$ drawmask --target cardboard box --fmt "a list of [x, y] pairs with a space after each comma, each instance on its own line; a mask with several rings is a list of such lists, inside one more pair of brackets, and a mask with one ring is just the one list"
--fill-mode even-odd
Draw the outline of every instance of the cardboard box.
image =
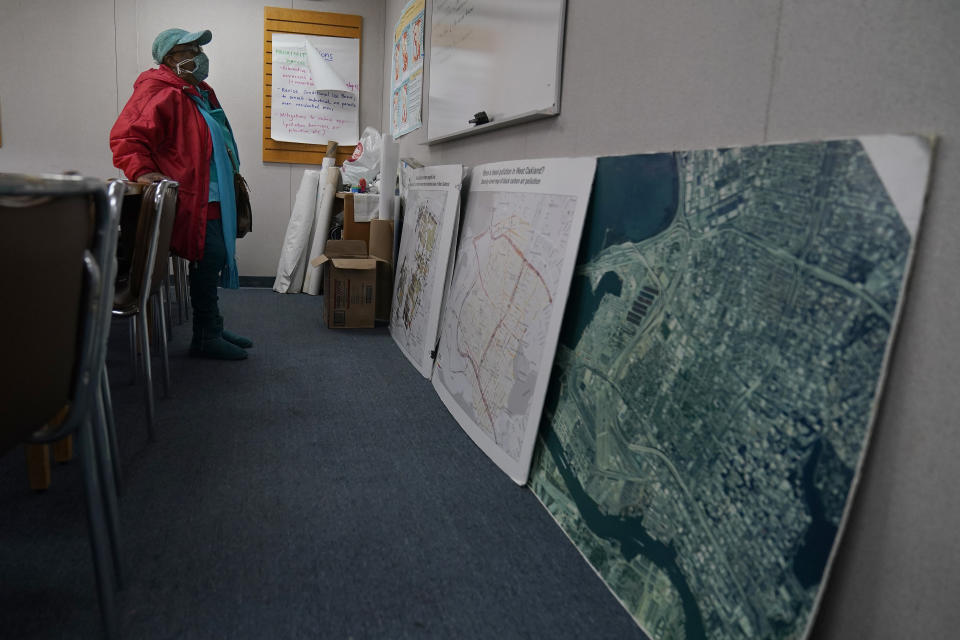
[[312, 266], [324, 265], [324, 274], [323, 318], [327, 328], [374, 328], [377, 306], [377, 286], [379, 266], [390, 267], [381, 259], [369, 256], [364, 242], [355, 240], [327, 240], [325, 248], [325, 253], [311, 261]]
[[360, 240], [364, 242], [365, 246], [369, 246], [369, 235], [370, 225], [368, 220], [364, 221], [357, 220], [355, 214], [355, 203], [354, 196], [359, 194], [355, 194], [347, 192], [338, 192], [336, 195], [344, 200], [344, 220], [342, 236], [343, 240]]
[[381, 322], [389, 322], [392, 299], [393, 275], [393, 238], [394, 230], [393, 221], [376, 219], [358, 220], [355, 215], [357, 198], [380, 196], [341, 192], [336, 195], [344, 199], [344, 216], [343, 239], [361, 241], [369, 248], [369, 256], [379, 258], [385, 263], [378, 266], [377, 291], [377, 299], [375, 319]]
[[[376, 217], [379, 212], [379, 194], [358, 194], [347, 192], [337, 192], [335, 196], [343, 202], [343, 225], [342, 240], [362, 240], [369, 249], [371, 255], [375, 255], [386, 260], [392, 261], [392, 248], [393, 220], [382, 220]], [[371, 234], [377, 233], [376, 227], [380, 226], [380, 237], [385, 238], [387, 234], [386, 228], [389, 224], [389, 252], [377, 253], [377, 243]]]
[[389, 323], [393, 292], [393, 282], [394, 278], [393, 269], [393, 221], [374, 219], [369, 222], [370, 234], [369, 254], [383, 261], [378, 264], [377, 297], [375, 320]]
[[371, 256], [377, 257], [391, 264], [393, 263], [393, 256], [394, 224], [392, 220], [386, 220], [374, 219], [369, 222], [369, 238], [368, 249]]

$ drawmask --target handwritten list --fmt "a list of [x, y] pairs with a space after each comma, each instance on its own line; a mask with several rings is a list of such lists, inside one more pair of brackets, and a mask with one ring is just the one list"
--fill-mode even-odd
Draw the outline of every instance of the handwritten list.
[[356, 144], [359, 138], [359, 39], [274, 33], [272, 39], [271, 138], [278, 141], [318, 144], [325, 144], [331, 139], [344, 146]]

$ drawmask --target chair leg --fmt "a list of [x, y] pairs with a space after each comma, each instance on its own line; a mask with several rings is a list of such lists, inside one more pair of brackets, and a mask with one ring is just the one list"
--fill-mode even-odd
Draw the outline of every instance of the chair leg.
[[137, 361], [138, 343], [137, 338], [137, 328], [135, 316], [130, 316], [128, 323], [129, 323], [129, 337], [130, 347], [131, 369], [131, 384], [136, 384], [138, 364]]
[[[168, 329], [167, 319], [161, 312], [160, 317], [160, 325], [159, 329], [162, 370], [164, 398], [169, 396], [170, 377], [169, 372], [168, 347], [167, 331]], [[159, 305], [161, 309], [164, 307], [165, 297], [164, 287], [159, 290], [160, 303]]]
[[103, 497], [99, 484], [96, 457], [89, 419], [85, 419], [77, 431], [83, 470], [89, 531], [102, 620], [106, 637], [112, 639], [118, 637], [117, 615], [114, 597], [115, 588], [113, 582], [114, 573], [108, 566], [111, 560], [111, 553], [109, 549], [108, 532], [104, 514]]
[[170, 259], [173, 273], [172, 286], [172, 297], [169, 297], [170, 304], [172, 305], [173, 297], [175, 297], [177, 301], [177, 324], [181, 324], [183, 320], [182, 311], [182, 298], [180, 288], [180, 278], [178, 257], [171, 255]]
[[150, 295], [147, 300], [148, 325], [148, 329], [150, 336], [152, 349], [159, 349], [159, 334], [156, 329], [159, 325], [158, 321], [159, 315], [159, 311], [155, 295]]
[[181, 266], [182, 300], [185, 319], [188, 321], [190, 320], [190, 298], [189, 275], [189, 262], [182, 258], [177, 258], [180, 262]]
[[73, 458], [74, 439], [72, 435], [68, 435], [52, 443], [52, 451], [54, 461], [61, 464], [70, 462]]
[[91, 431], [96, 458], [110, 544], [111, 553], [117, 587], [122, 589], [123, 583], [123, 574], [120, 547], [119, 518], [116, 488], [116, 480], [114, 475], [115, 463], [110, 447], [110, 439], [107, 430], [107, 423], [101, 394], [97, 393], [95, 401], [95, 418], [91, 424]]
[[170, 290], [172, 290], [171, 277], [172, 272], [171, 265], [172, 257], [167, 259], [167, 270], [161, 290], [162, 293], [161, 300], [165, 300], [163, 307], [165, 311], [165, 318], [166, 334], [167, 340], [172, 339], [172, 315]]
[[28, 480], [30, 488], [35, 491], [42, 491], [48, 489], [51, 483], [51, 468], [49, 456], [49, 450], [50, 446], [46, 444], [27, 444], [25, 447], [27, 462]]
[[107, 433], [114, 473], [114, 477], [116, 492], [118, 496], [122, 496], [122, 482], [119, 452], [115, 421], [112, 406], [112, 402], [107, 371], [105, 366], [101, 376], [101, 383], [98, 395], [103, 408], [103, 413], [106, 424]]
[[142, 310], [136, 316], [139, 320], [140, 345], [142, 351], [143, 371], [145, 380], [144, 384], [147, 408], [148, 428], [148, 439], [151, 441], [155, 440], [154, 427], [154, 405], [150, 350], [150, 338], [148, 328], [148, 314], [146, 310]]

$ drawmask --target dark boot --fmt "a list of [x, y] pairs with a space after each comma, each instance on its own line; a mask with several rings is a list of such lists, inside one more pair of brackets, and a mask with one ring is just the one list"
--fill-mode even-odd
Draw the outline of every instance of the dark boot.
[[[223, 339], [239, 347], [246, 349], [251, 348], [253, 345], [252, 341], [248, 338], [234, 333], [223, 328], [222, 333]], [[222, 327], [223, 317], [221, 315], [219, 319]]]
[[194, 332], [190, 350], [190, 356], [224, 360], [240, 360], [248, 358], [245, 350], [224, 339], [222, 327], [222, 319], [216, 319], [209, 324], [200, 322], [194, 317]]
[[219, 275], [225, 263], [226, 253], [223, 237], [222, 223], [220, 219], [207, 220], [206, 235], [202, 258], [192, 263], [190, 273], [191, 297], [194, 313], [194, 331], [190, 351], [191, 356], [228, 360], [239, 360], [244, 359], [248, 356], [243, 349], [224, 339], [222, 318], [219, 314], [217, 290]]

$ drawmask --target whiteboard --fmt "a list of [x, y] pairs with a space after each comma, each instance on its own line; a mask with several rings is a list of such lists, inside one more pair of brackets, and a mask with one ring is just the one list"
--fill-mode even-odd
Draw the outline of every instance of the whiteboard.
[[[430, 49], [428, 58], [429, 96], [427, 123], [428, 143], [441, 142], [559, 113], [565, 7], [565, 0], [435, 0], [433, 4]], [[475, 126], [469, 122], [479, 111], [485, 111], [491, 122]]]

